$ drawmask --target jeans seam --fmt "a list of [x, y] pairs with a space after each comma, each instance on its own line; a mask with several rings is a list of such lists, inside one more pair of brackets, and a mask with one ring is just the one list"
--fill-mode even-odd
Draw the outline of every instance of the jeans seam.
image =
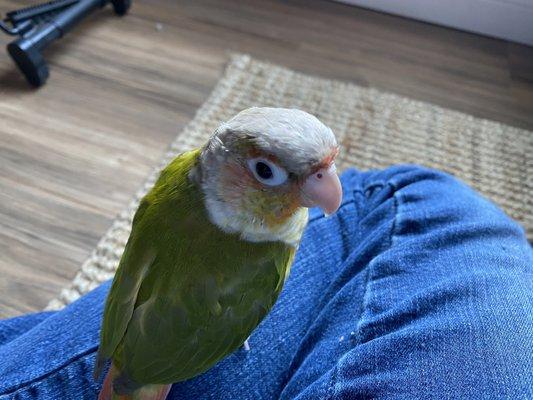
[[[390, 249], [393, 245], [395, 235], [396, 236], [398, 212], [400, 203], [397, 194], [397, 187], [392, 182], [388, 182], [385, 184], [393, 190], [392, 198], [394, 215], [389, 233], [388, 241], [386, 250]], [[369, 291], [369, 285], [372, 279], [373, 265], [371, 265], [374, 258], [369, 261], [369, 267], [364, 281], [365, 289], [361, 306], [361, 312], [356, 331], [357, 343], [356, 345], [361, 343], [360, 338], [360, 326], [367, 304], [367, 299]], [[335, 387], [338, 380], [339, 362], [337, 362], [333, 370], [329, 383], [325, 400], [335, 400], [337, 397], [335, 393]]]
[[72, 358], [65, 363], [37, 377], [25, 382], [7, 388], [4, 392], [0, 393], [0, 396], [4, 396], [16, 393], [20, 390], [28, 387], [49, 377], [57, 373], [92, 353], [94, 353], [99, 346], [95, 346], [83, 352]]

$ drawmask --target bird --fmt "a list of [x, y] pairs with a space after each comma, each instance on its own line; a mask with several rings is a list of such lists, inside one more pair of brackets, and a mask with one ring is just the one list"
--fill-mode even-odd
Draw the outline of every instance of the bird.
[[172, 384], [192, 378], [208, 370], [218, 362], [241, 347], [249, 348], [247, 338], [273, 307], [287, 278], [308, 220], [308, 207], [320, 207], [326, 215], [333, 214], [340, 206], [343, 191], [334, 164], [340, 149], [332, 130], [314, 116], [302, 110], [285, 108], [253, 107], [242, 111], [218, 127], [203, 146], [179, 155], [162, 170], [154, 186], [140, 202], [132, 223], [132, 229], [106, 300], [94, 375], [97, 380], [111, 359], [98, 400], [165, 400]]

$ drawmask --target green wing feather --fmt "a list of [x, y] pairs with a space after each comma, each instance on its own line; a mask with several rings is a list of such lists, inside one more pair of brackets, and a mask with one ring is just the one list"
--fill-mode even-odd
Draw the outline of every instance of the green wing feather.
[[105, 359], [111, 358], [128, 382], [166, 384], [188, 379], [206, 370], [239, 347], [272, 307], [284, 283], [294, 256], [295, 248], [280, 242], [251, 243], [240, 239], [238, 235], [227, 234], [209, 222], [200, 190], [188, 180], [188, 173], [197, 161], [199, 150], [178, 156], [162, 173], [153, 189], [143, 200], [135, 216], [131, 234], [106, 303], [96, 373]]
[[142, 199], [133, 219], [132, 230], [115, 275], [106, 303], [102, 326], [100, 343], [94, 375], [98, 377], [106, 360], [112, 357], [119, 344], [123, 338], [134, 311], [139, 290], [147, 272], [155, 260], [156, 249], [148, 238], [144, 236], [147, 221], [144, 217], [146, 211], [154, 200], [156, 189], [168, 181], [169, 170], [182, 168], [189, 170], [195, 164], [198, 154], [198, 150], [179, 155], [163, 172], [154, 187], [147, 196]]
[[[148, 248], [144, 249], [137, 237], [136, 230], [133, 229], [124, 251], [107, 299], [101, 333], [101, 337], [95, 370], [95, 377], [99, 376], [104, 363], [107, 359], [111, 358], [115, 350], [125, 334], [129, 322], [133, 313], [137, 296], [146, 272], [153, 262], [154, 254]], [[138, 222], [146, 208], [146, 202], [141, 204], [134, 218], [133, 226], [136, 227]]]

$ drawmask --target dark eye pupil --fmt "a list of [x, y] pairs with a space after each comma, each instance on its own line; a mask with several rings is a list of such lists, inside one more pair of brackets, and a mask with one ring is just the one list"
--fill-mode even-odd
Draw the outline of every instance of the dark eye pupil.
[[266, 163], [262, 162], [257, 162], [256, 166], [255, 167], [257, 175], [263, 179], [269, 179], [273, 177], [273, 173], [272, 170]]

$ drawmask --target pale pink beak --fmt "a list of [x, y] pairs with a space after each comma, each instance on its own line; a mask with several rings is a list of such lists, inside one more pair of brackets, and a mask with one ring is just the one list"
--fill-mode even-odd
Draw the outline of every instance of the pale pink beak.
[[323, 209], [326, 216], [330, 215], [336, 212], [340, 205], [342, 198], [342, 189], [340, 181], [336, 172], [335, 166], [333, 163], [328, 169], [324, 168], [319, 170], [308, 177], [302, 186], [301, 195], [301, 199], [303, 207], [309, 207], [318, 206]]

